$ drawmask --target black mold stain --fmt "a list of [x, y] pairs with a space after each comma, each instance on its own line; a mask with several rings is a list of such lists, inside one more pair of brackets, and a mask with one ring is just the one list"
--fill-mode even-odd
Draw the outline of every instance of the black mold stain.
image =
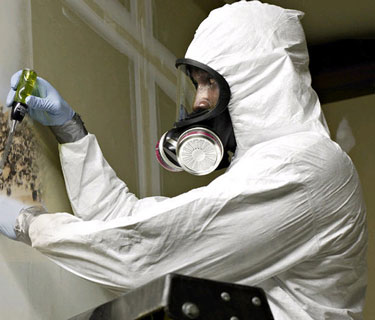
[[[41, 202], [41, 190], [38, 175], [39, 169], [37, 164], [38, 146], [34, 135], [31, 128], [27, 123], [28, 122], [24, 120], [17, 126], [8, 158], [3, 169], [3, 174], [0, 174], [0, 190], [3, 194], [4, 190], [8, 196], [12, 196], [12, 190], [16, 187], [20, 189], [28, 190], [31, 200]], [[8, 112], [6, 115], [4, 112], [3, 106], [0, 106], [0, 157], [4, 150], [6, 141], [10, 130]]]

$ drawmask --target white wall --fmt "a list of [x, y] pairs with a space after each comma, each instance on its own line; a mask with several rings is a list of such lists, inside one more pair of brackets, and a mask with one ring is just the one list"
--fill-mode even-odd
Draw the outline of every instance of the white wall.
[[[115, 296], [100, 288], [65, 271], [51, 262], [35, 250], [23, 244], [12, 241], [0, 235], [0, 318], [9, 320], [16, 319], [32, 320], [55, 319], [66, 319], [78, 313], [111, 299]], [[25, 67], [33, 67], [32, 33], [31, 26], [31, 9], [29, 0], [1, 0], [0, 5], [0, 105], [3, 106], [9, 89], [10, 76], [16, 71]], [[30, 196], [30, 188], [26, 189], [12, 185], [12, 196], [6, 196], [6, 190], [0, 191], [0, 214], [5, 214], [10, 210], [17, 210], [21, 207], [40, 204], [39, 200], [34, 202]], [[47, 162], [52, 160], [48, 155], [43, 159], [45, 167], [44, 177], [54, 177], [54, 192], [59, 193], [63, 188], [61, 179], [56, 179], [53, 166]], [[38, 146], [43, 150], [50, 149], [43, 144], [47, 141], [39, 140], [39, 135], [35, 142], [42, 144]], [[46, 204], [48, 209], [50, 201], [43, 202], [43, 195], [40, 202]], [[59, 196], [55, 194], [48, 198], [54, 198]], [[34, 124], [30, 124], [30, 128], [34, 129]], [[3, 142], [5, 137], [0, 137]], [[59, 197], [65, 199], [65, 195]], [[55, 149], [54, 145], [51, 149]]]
[[32, 67], [33, 58], [32, 53], [31, 17], [31, 13], [30, 2], [27, 0], [2, 0], [0, 6], [0, 21], [1, 25], [0, 32], [0, 41], [1, 45], [0, 58], [0, 103], [4, 104], [9, 87], [10, 76], [21, 67], [27, 66]]

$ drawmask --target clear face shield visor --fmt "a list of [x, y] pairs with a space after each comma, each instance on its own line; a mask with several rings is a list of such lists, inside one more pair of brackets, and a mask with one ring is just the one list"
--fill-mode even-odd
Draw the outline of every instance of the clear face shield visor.
[[189, 65], [182, 64], [177, 66], [177, 101], [176, 108], [177, 106], [176, 120], [177, 122], [197, 118], [195, 117], [206, 115], [206, 117], [215, 109], [218, 104], [220, 93], [220, 87], [218, 82], [213, 75], [206, 71], [197, 67]]

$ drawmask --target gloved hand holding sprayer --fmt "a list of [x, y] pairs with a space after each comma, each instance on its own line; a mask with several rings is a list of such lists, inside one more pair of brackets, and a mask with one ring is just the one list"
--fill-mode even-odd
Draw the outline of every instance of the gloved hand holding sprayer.
[[73, 118], [75, 113], [65, 100], [60, 95], [54, 87], [47, 81], [40, 77], [36, 77], [36, 73], [30, 70], [25, 72], [20, 70], [11, 77], [11, 89], [6, 100], [6, 104], [8, 107], [12, 106], [13, 102], [17, 100], [16, 92], [19, 85], [23, 85], [25, 80], [21, 76], [33, 73], [35, 76], [35, 85], [32, 86], [32, 91], [27, 94], [24, 98], [24, 102], [28, 107], [27, 112], [32, 119], [36, 120], [42, 124], [48, 126], [57, 126], [62, 125]]
[[[27, 113], [32, 119], [37, 121], [42, 124], [50, 127], [59, 142], [73, 142], [73, 140], [77, 140], [87, 134], [82, 122], [79, 117], [51, 84], [42, 78], [38, 77], [35, 71], [28, 69], [17, 71], [11, 78], [11, 88], [8, 94], [6, 102], [7, 107], [12, 108], [10, 116], [12, 122], [9, 134], [0, 161], [0, 174], [1, 174], [7, 160], [15, 131], [18, 125], [23, 119]], [[16, 235], [14, 229], [19, 212], [16, 211], [0, 215], [0, 232], [12, 239], [16, 239]]]

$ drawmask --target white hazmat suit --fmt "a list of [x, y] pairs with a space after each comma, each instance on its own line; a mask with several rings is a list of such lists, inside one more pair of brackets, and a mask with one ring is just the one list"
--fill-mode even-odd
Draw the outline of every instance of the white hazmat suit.
[[172, 198], [156, 197], [138, 199], [116, 175], [105, 160], [94, 135], [90, 134], [77, 142], [60, 145], [61, 163], [74, 214], [62, 213], [34, 215], [26, 211], [20, 214], [17, 227], [24, 240], [64, 268], [84, 278], [118, 290], [129, 290], [167, 273], [171, 272], [262, 287], [266, 291], [275, 319], [361, 319], [366, 285], [366, 258], [367, 236], [364, 204], [357, 173], [350, 159], [330, 138], [316, 93], [312, 90], [305, 37], [299, 20], [303, 13], [253, 1], [241, 1], [213, 11], [198, 29], [185, 57], [204, 63], [221, 74], [229, 84], [232, 95], [228, 106], [237, 143], [236, 153], [228, 170], [208, 185]]

